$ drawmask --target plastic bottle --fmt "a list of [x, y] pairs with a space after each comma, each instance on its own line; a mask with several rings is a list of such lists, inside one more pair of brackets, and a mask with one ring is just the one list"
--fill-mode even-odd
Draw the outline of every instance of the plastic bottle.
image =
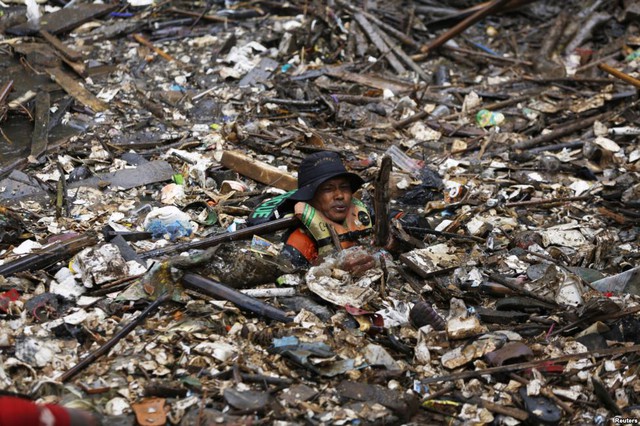
[[498, 126], [504, 122], [505, 118], [502, 113], [497, 113], [485, 109], [479, 110], [476, 115], [476, 120], [478, 124], [482, 127]]
[[[439, 65], [434, 74], [434, 83], [438, 86], [450, 86], [449, 69], [443, 65]], [[450, 108], [444, 104], [440, 104], [429, 114], [433, 117], [441, 117], [449, 115], [451, 112]], [[443, 97], [443, 102], [449, 103], [453, 101], [453, 97], [449, 92]]]
[[418, 176], [423, 165], [423, 162], [418, 160], [413, 159], [396, 146], [392, 144], [392, 146], [388, 148], [385, 154], [391, 157], [394, 165], [398, 167], [404, 171], [413, 175]]
[[434, 117], [439, 117], [446, 116], [450, 114], [450, 109], [447, 105], [440, 104], [431, 112], [431, 116]]

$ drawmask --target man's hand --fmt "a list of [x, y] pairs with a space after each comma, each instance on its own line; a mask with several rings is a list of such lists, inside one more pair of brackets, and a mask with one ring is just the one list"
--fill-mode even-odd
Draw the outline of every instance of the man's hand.
[[355, 277], [360, 277], [369, 270], [377, 266], [376, 258], [366, 251], [360, 248], [348, 249], [341, 252], [339, 256], [338, 267], [340, 269], [348, 272]]

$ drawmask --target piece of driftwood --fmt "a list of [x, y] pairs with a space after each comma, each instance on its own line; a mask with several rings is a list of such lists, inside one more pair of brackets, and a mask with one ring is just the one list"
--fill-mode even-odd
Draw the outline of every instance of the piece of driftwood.
[[597, 12], [590, 15], [588, 19], [582, 22], [571, 41], [566, 46], [564, 51], [566, 56], [567, 55], [573, 54], [578, 47], [584, 44], [586, 40], [592, 37], [592, 34], [595, 28], [603, 24], [612, 18], [610, 14], [603, 12]]
[[538, 51], [539, 58], [543, 58], [546, 59], [550, 58], [554, 50], [558, 43], [564, 29], [566, 25], [568, 17], [566, 12], [559, 14], [555, 19], [555, 21], [550, 31], [548, 31], [542, 41], [541, 47]]
[[577, 201], [585, 201], [593, 198], [592, 194], [587, 196], [569, 197], [563, 197], [550, 199], [536, 200], [532, 200], [526, 201], [505, 203], [503, 207], [513, 207], [534, 206], [545, 205], [545, 206]]
[[532, 154], [541, 153], [547, 151], [560, 151], [564, 149], [573, 149], [580, 148], [584, 145], [584, 141], [580, 140], [572, 141], [550, 145], [548, 145], [541, 147], [531, 148], [527, 150], [527, 153]]
[[383, 247], [388, 243], [390, 232], [389, 220], [387, 219], [390, 214], [390, 208], [389, 204], [390, 200], [389, 179], [392, 166], [392, 158], [386, 155], [382, 159], [380, 169], [375, 181], [374, 206], [375, 215], [377, 219], [375, 225], [375, 244], [379, 247]]
[[[447, 28], [481, 10], [487, 6], [490, 2], [485, 2], [479, 3], [465, 9], [457, 11], [451, 14], [449, 14], [441, 18], [426, 22], [427, 27], [431, 29], [432, 31]], [[515, 10], [529, 3], [536, 1], [537, 0], [509, 0], [500, 11], [507, 12]], [[421, 8], [416, 10], [423, 9]]]
[[533, 138], [515, 143], [511, 148], [518, 150], [523, 150], [535, 147], [554, 140], [590, 126], [595, 122], [605, 120], [612, 112], [604, 112], [606, 113], [597, 114], [593, 116], [577, 120], [556, 129], [552, 131]]
[[0, 265], [0, 275], [6, 277], [13, 275], [19, 272], [43, 269], [47, 268], [62, 260], [67, 259], [86, 247], [92, 246], [96, 244], [97, 240], [95, 236], [91, 234], [83, 234], [67, 240], [57, 242], [43, 248], [40, 252], [29, 254], [10, 262]]
[[281, 297], [291, 297], [296, 295], [296, 289], [293, 287], [280, 287], [276, 288], [266, 288], [246, 289], [240, 290], [240, 292], [250, 297], [258, 298]]
[[41, 30], [40, 34], [46, 41], [66, 58], [71, 61], [77, 62], [83, 60], [83, 55], [79, 52], [72, 49], [67, 46], [58, 38], [52, 34], [45, 30]]
[[102, 112], [108, 110], [108, 105], [99, 99], [80, 84], [67, 73], [58, 68], [48, 68], [47, 71], [51, 77], [63, 90], [73, 97], [79, 102], [97, 112]]
[[514, 284], [509, 280], [502, 276], [498, 274], [490, 274], [489, 277], [492, 280], [506, 287], [507, 287], [521, 295], [529, 297], [543, 302], [552, 305], [557, 306], [556, 302], [538, 294], [534, 292], [526, 290], [522, 286]]
[[233, 303], [243, 310], [252, 312], [264, 317], [285, 323], [293, 322], [293, 318], [287, 316], [285, 312], [278, 309], [273, 306], [244, 294], [240, 292], [208, 278], [192, 273], [187, 273], [182, 278], [182, 283], [185, 289], [194, 290], [210, 297], [219, 298], [229, 301]]
[[[471, 396], [473, 397], [467, 399], [467, 402], [476, 405], [480, 406], [494, 413], [502, 414], [516, 419], [522, 421], [528, 420], [529, 414], [525, 411], [517, 408], [505, 406], [500, 404], [494, 403], [480, 397]], [[456, 396], [464, 398], [461, 393], [456, 393]]]
[[533, 66], [533, 62], [519, 59], [495, 55], [483, 52], [457, 47], [445, 45], [444, 48], [452, 52], [459, 53], [463, 55], [476, 56], [480, 57], [485, 58], [490, 61], [497, 62], [503, 62], [527, 66]]
[[245, 176], [264, 184], [288, 191], [292, 190], [297, 188], [297, 179], [292, 175], [266, 163], [257, 160], [250, 157], [243, 153], [236, 151], [224, 151], [221, 162], [224, 167], [235, 171], [241, 175]]
[[439, 36], [434, 40], [420, 49], [423, 54], [428, 54], [439, 47], [471, 26], [475, 23], [487, 16], [501, 9], [504, 5], [511, 0], [493, 0], [481, 9], [474, 13], [452, 28]]
[[[40, 29], [48, 32], [51, 34], [56, 35], [67, 32], [91, 20], [116, 10], [120, 6], [117, 4], [80, 4], [73, 7], [68, 7], [62, 8], [53, 13], [45, 14], [42, 19], [40, 25]], [[37, 32], [29, 22], [8, 28], [7, 33], [19, 35], [32, 34]]]

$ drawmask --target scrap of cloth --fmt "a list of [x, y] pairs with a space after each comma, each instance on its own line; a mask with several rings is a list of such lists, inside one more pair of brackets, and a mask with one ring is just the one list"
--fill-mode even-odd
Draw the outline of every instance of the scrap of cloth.
[[70, 415], [67, 410], [63, 407], [55, 405], [39, 405], [34, 402], [14, 397], [0, 397], [0, 426], [72, 426]]

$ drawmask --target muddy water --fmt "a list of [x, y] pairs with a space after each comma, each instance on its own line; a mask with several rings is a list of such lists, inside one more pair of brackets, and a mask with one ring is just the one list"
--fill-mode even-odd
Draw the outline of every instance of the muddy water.
[[[29, 90], [33, 91], [44, 90], [51, 94], [52, 104], [56, 103], [58, 99], [64, 95], [59, 86], [52, 82], [46, 73], [37, 74], [26, 68], [12, 55], [0, 50], [0, 87], [9, 81], [13, 81], [12, 89], [8, 97], [9, 102], [22, 96]], [[5, 119], [0, 125], [4, 135], [0, 134], [0, 168], [18, 159], [25, 158], [30, 154], [31, 139], [33, 124], [25, 113], [17, 111], [9, 111]], [[62, 138], [77, 134], [77, 130], [58, 125], [49, 132], [49, 143], [54, 143]], [[24, 107], [31, 108], [31, 103], [26, 103]]]
[[[0, 127], [6, 136], [0, 135], [0, 167], [7, 164], [16, 159], [24, 158], [30, 153], [30, 138], [33, 127], [28, 118], [10, 116], [8, 120], [3, 123]], [[7, 141], [7, 137], [11, 142]]]

